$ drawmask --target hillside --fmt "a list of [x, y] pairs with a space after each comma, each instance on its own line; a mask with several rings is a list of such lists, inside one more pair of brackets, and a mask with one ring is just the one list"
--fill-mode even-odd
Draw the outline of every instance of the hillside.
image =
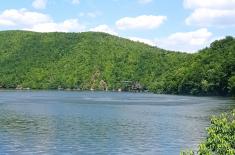
[[190, 54], [168, 51], [161, 49], [107, 34], [95, 32], [73, 33], [40, 33], [21, 31], [1, 31], [0, 36], [0, 87], [5, 88], [21, 88], [42, 89], [78, 89], [86, 90], [90, 89], [101, 90], [117, 90], [121, 88], [123, 90], [143, 89], [158, 93], [184, 94], [203, 95], [225, 95], [234, 94], [235, 84], [235, 39], [231, 37], [212, 43], [210, 48], [206, 48], [196, 54]]
[[190, 60], [186, 61], [185, 65], [181, 66], [174, 70], [169, 72], [165, 72], [156, 83], [155, 89], [165, 93], [185, 94], [200, 95], [223, 95], [221, 96], [230, 95], [235, 95], [235, 39], [232, 37], [226, 37], [226, 38], [218, 41], [214, 41], [209, 47], [202, 50], [197, 53], [192, 55], [194, 57]]

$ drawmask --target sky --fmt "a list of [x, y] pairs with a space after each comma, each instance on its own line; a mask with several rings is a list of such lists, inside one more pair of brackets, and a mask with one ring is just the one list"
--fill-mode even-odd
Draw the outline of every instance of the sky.
[[0, 10], [0, 30], [26, 30], [40, 32], [79, 32], [90, 31], [103, 32], [141, 42], [169, 50], [189, 52], [193, 53], [209, 45], [213, 41], [229, 35], [235, 37], [235, 0], [16, 0], [1, 1]]

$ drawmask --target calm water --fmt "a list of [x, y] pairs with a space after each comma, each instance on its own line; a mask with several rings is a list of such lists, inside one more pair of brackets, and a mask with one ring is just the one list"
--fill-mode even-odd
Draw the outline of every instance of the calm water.
[[229, 110], [235, 106], [232, 100], [224, 98], [175, 96], [164, 95], [125, 93], [83, 92], [43, 91], [28, 92], [17, 91], [0, 91], [0, 154], [26, 155], [37, 154], [85, 154], [142, 154], [146, 155], [167, 154], [171, 155], [175, 154], [179, 154], [180, 150], [187, 148], [195, 148], [201, 139], [205, 138], [205, 132], [204, 128], [208, 125], [210, 115]]

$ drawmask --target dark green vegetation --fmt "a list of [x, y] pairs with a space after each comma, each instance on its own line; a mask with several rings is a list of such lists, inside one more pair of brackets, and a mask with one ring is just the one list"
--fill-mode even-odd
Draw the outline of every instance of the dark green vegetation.
[[[221, 116], [217, 117], [213, 116], [211, 120], [211, 124], [207, 130], [208, 131], [208, 135], [206, 139], [203, 143], [199, 145], [199, 149], [197, 153], [197, 154], [202, 155], [235, 155], [235, 109], [234, 111], [226, 114], [222, 114]], [[194, 151], [191, 151], [187, 152], [183, 152], [180, 154], [185, 155], [194, 155]]]
[[226, 95], [235, 94], [235, 39], [231, 37], [227, 37], [222, 40], [213, 42], [210, 47], [202, 50], [196, 54], [190, 54], [175, 52], [171, 52], [144, 44], [117, 37], [103, 33], [88, 32], [82, 33], [41, 33], [18, 31], [2, 31], [0, 35], [0, 87], [5, 88], [18, 88], [45, 89], [55, 89], [59, 88], [68, 89], [80, 89], [84, 90], [88, 89], [105, 90], [105, 89], [114, 90], [121, 88], [122, 90], [143, 89], [158, 93], [182, 94], [201, 95]]

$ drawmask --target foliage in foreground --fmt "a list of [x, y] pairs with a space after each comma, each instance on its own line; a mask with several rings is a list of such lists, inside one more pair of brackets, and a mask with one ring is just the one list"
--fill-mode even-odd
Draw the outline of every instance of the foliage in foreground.
[[[199, 155], [235, 155], [235, 110], [232, 112], [218, 116], [213, 116], [211, 120], [211, 124], [207, 130], [208, 134], [208, 135], [205, 141], [199, 145], [199, 149], [197, 153]], [[182, 152], [181, 155], [194, 155], [194, 151], [185, 151], [187, 152]]]

